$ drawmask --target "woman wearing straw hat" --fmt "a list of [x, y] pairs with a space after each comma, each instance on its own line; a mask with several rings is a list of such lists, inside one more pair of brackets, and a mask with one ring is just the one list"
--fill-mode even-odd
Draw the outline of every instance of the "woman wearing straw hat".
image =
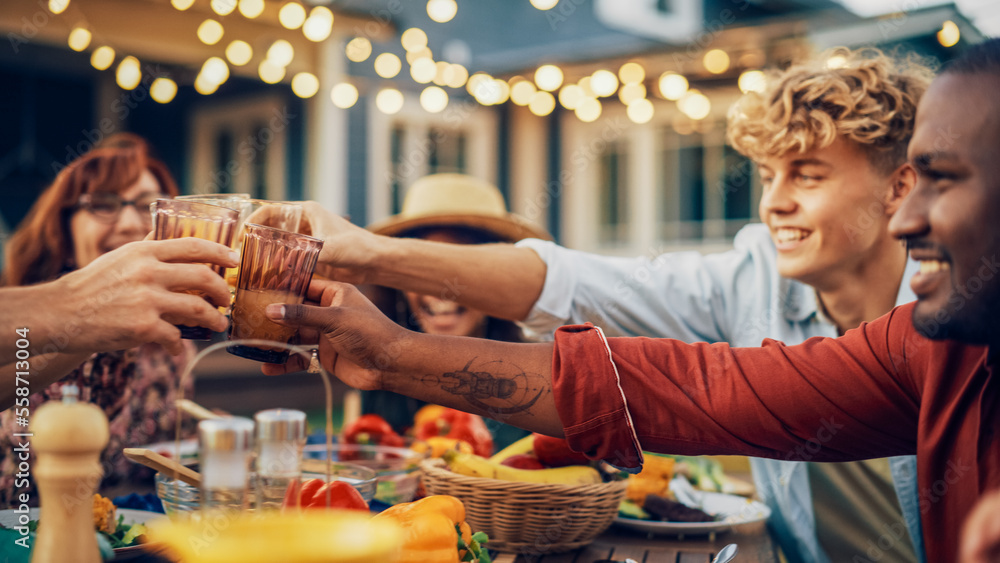
[[[470, 244], [511, 243], [526, 238], [551, 239], [544, 230], [507, 211], [503, 196], [496, 187], [478, 178], [461, 174], [435, 174], [418, 179], [408, 191], [400, 213], [369, 226], [369, 230], [377, 234], [399, 238], [419, 239], [452, 244]], [[435, 294], [422, 294], [372, 285], [367, 292], [372, 301], [390, 318], [408, 329], [436, 335], [469, 336], [509, 342], [524, 342], [523, 332], [514, 322], [490, 316], [456, 302], [464, 288], [454, 284]], [[390, 392], [366, 392], [363, 396], [363, 410], [383, 415], [397, 429], [411, 424], [413, 415], [422, 403]], [[526, 433], [522, 430], [487, 420], [499, 448]]]

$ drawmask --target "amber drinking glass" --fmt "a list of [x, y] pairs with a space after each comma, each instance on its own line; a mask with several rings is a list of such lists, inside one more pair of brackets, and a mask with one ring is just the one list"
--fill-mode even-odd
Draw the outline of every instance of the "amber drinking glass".
[[[257, 339], [288, 343], [296, 329], [275, 323], [265, 317], [265, 308], [271, 303], [301, 304], [304, 300], [323, 243], [321, 239], [247, 222], [237, 284], [236, 296], [231, 315], [230, 340]], [[288, 357], [288, 351], [278, 347], [263, 347], [235, 344], [226, 348], [230, 353], [253, 360], [270, 363], [284, 363]]]
[[[154, 223], [154, 239], [159, 240], [193, 237], [209, 240], [231, 247], [233, 238], [239, 221], [239, 212], [231, 209], [199, 202], [158, 199], [150, 207]], [[197, 340], [211, 340], [211, 330], [203, 327], [178, 326], [181, 331], [182, 338]], [[225, 268], [211, 264], [211, 266], [221, 277]]]

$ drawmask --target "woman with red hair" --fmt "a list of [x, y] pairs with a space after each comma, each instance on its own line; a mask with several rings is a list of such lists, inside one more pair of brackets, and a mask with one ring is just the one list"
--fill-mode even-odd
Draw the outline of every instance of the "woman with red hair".
[[[151, 156], [146, 141], [134, 135], [120, 134], [88, 152], [62, 170], [36, 202], [24, 222], [8, 243], [3, 275], [4, 285], [17, 286], [46, 282], [90, 264], [104, 254], [145, 238], [152, 229], [149, 205], [158, 198], [178, 196], [177, 186], [165, 165]], [[114, 352], [95, 353], [79, 365], [79, 355], [62, 361], [75, 363], [62, 367], [67, 376], [45, 388], [38, 388], [30, 398], [31, 411], [47, 400], [60, 399], [60, 386], [70, 382], [80, 387], [80, 399], [100, 406], [109, 418], [111, 438], [102, 458], [104, 473], [103, 488], [152, 477], [150, 472], [123, 459], [122, 448], [173, 438], [175, 425], [173, 402], [178, 396], [178, 375], [193, 348], [187, 343], [180, 355], [171, 355], [161, 344], [144, 344], [138, 347]], [[20, 431], [14, 421], [14, 408], [0, 414], [0, 507], [28, 490], [15, 486], [16, 460], [10, 454], [12, 433]], [[102, 312], [111, 315], [112, 303]]]

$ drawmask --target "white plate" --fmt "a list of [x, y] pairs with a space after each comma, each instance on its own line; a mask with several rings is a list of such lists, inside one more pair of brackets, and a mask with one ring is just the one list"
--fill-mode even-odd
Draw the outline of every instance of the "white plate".
[[738, 496], [720, 493], [703, 492], [702, 497], [702, 510], [710, 514], [723, 516], [718, 522], [672, 522], [641, 520], [619, 516], [613, 521], [618, 525], [635, 530], [653, 534], [681, 535], [698, 534], [706, 534], [736, 529], [744, 525], [765, 521], [770, 516], [771, 510], [762, 503]]

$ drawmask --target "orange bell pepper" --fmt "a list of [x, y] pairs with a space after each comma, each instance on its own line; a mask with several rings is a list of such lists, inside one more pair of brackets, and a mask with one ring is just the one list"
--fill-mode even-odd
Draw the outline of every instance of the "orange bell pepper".
[[415, 418], [414, 432], [416, 439], [425, 441], [434, 436], [442, 436], [468, 442], [472, 447], [475, 454], [485, 457], [492, 456], [493, 444], [492, 436], [482, 417], [454, 409], [439, 407], [430, 410], [430, 405], [420, 410]]
[[404, 538], [400, 563], [458, 563], [463, 554], [458, 551], [459, 528], [463, 539], [468, 543], [471, 539], [471, 529], [465, 521], [465, 507], [459, 499], [446, 495], [433, 495], [417, 501], [395, 505], [375, 516], [375, 519], [388, 519], [394, 521], [404, 529]]

